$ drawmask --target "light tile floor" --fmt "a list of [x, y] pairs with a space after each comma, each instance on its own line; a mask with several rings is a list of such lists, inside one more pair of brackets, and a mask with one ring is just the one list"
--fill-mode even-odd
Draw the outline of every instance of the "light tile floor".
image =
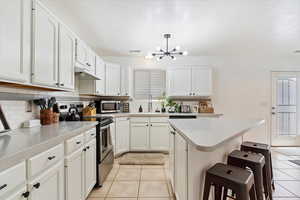
[[118, 159], [116, 159], [113, 170], [110, 173], [102, 188], [98, 188], [93, 190], [88, 199], [89, 200], [173, 200], [172, 196], [172, 192], [167, 177], [166, 171], [168, 167], [168, 163], [164, 166], [138, 165], [118, 165]]
[[[141, 166], [129, 165], [118, 165], [118, 159], [116, 159], [114, 167], [107, 179], [102, 188], [96, 189], [91, 193], [88, 200], [173, 200], [172, 192], [169, 183], [167, 176], [168, 165], [162, 166], [151, 166], [145, 165]], [[273, 194], [274, 200], [300, 200], [300, 166], [288, 161], [291, 160], [300, 159], [300, 156], [288, 156], [277, 152], [273, 150], [272, 153], [272, 158], [275, 183], [276, 190]]]

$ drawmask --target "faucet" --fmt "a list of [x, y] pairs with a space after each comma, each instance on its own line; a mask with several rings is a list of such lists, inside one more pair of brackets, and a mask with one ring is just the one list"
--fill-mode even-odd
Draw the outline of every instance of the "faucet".
[[148, 99], [148, 112], [152, 112], [153, 110], [153, 102], [152, 101], [153, 99], [151, 94], [149, 94]]

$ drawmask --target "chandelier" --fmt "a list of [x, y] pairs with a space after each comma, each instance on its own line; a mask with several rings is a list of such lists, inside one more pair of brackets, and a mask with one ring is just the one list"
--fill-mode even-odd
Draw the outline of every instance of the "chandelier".
[[171, 34], [164, 34], [164, 38], [166, 39], [166, 48], [165, 50], [160, 47], [157, 47], [157, 52], [149, 53], [146, 57], [147, 59], [151, 59], [155, 57], [159, 60], [163, 59], [165, 57], [169, 57], [174, 60], [176, 60], [176, 55], [181, 55], [185, 56], [189, 53], [186, 51], [178, 51], [180, 50], [180, 46], [176, 46], [175, 48], [171, 49], [169, 49], [169, 39], [171, 38]]

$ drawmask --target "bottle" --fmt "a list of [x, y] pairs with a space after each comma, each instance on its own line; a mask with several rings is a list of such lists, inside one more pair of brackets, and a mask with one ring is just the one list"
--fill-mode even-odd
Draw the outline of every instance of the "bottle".
[[179, 106], [179, 109], [178, 110], [180, 114], [182, 111], [183, 102], [181, 102]]
[[143, 112], [143, 109], [141, 105], [140, 104], [139, 111], [140, 113]]

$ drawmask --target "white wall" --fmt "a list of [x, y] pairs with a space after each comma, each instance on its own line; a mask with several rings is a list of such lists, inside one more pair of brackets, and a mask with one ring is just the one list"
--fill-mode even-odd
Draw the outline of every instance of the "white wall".
[[271, 71], [292, 70], [300, 70], [300, 56], [294, 55], [284, 57], [263, 55], [254, 57], [248, 56], [239, 57], [231, 56], [232, 57], [217, 56], [189, 57], [179, 58], [175, 61], [166, 59], [160, 62], [147, 60], [143, 58], [115, 57], [105, 57], [104, 59], [109, 61], [122, 63], [120, 65], [136, 68], [165, 68], [169, 66], [197, 65], [210, 66], [214, 69], [214, 96], [212, 97], [216, 113], [222, 113], [228, 117], [239, 118], [251, 118], [266, 119], [267, 121], [266, 127], [255, 130], [255, 134], [248, 134], [247, 139], [255, 139], [262, 142], [269, 142], [269, 137], [265, 132], [269, 132], [271, 100]]

